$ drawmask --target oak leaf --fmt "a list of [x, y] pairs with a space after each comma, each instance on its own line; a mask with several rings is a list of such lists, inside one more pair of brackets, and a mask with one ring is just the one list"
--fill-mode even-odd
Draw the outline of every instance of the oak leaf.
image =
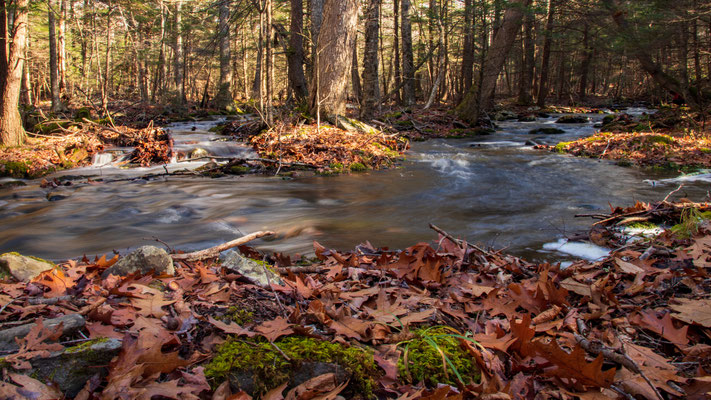
[[20, 348], [18, 352], [4, 358], [5, 361], [10, 363], [16, 369], [31, 369], [32, 366], [28, 360], [38, 357], [49, 357], [53, 351], [61, 351], [64, 347], [58, 343], [45, 343], [45, 341], [55, 341], [61, 336], [63, 328], [63, 323], [58, 324], [53, 330], [44, 327], [43, 319], [40, 317], [27, 335], [22, 338], [14, 338]]
[[657, 318], [653, 310], [645, 310], [630, 318], [630, 322], [656, 333], [678, 346], [688, 345], [689, 341], [687, 337], [688, 325], [678, 328], [673, 325], [671, 313], [667, 313], [661, 318]]
[[697, 300], [683, 299], [675, 299], [676, 304], [673, 303], [668, 306], [677, 313], [671, 315], [676, 319], [691, 324], [697, 324], [711, 329], [711, 299], [701, 299]]
[[603, 356], [599, 355], [591, 362], [586, 361], [586, 353], [584, 349], [577, 344], [570, 353], [562, 349], [554, 339], [548, 343], [538, 340], [533, 342], [533, 349], [537, 354], [551, 362], [556, 367], [545, 369], [545, 375], [550, 376], [556, 376], [563, 379], [572, 379], [586, 386], [605, 387], [609, 387], [614, 381], [615, 369], [610, 369], [606, 371], [602, 371], [603, 360]]

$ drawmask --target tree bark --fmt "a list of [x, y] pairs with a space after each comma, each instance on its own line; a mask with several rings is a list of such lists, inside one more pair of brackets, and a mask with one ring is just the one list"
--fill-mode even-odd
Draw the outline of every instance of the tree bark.
[[215, 100], [217, 108], [223, 109], [232, 105], [233, 101], [232, 94], [232, 83], [233, 77], [231, 65], [231, 52], [230, 29], [229, 25], [231, 0], [220, 0], [218, 14], [219, 12], [218, 34], [220, 58], [220, 64], [218, 90]]
[[477, 124], [482, 112], [489, 108], [493, 98], [495, 86], [507, 56], [514, 42], [517, 33], [520, 28], [525, 8], [529, 5], [531, 0], [514, 0], [509, 2], [509, 8], [505, 11], [501, 25], [497, 31], [492, 44], [488, 52], [483, 66], [480, 80], [469, 91], [457, 110], [460, 117], [471, 124]]
[[583, 34], [583, 42], [584, 52], [583, 59], [581, 63], [580, 80], [578, 95], [581, 100], [582, 100], [586, 97], [587, 93], [588, 78], [593, 51], [589, 44], [589, 27], [587, 23], [585, 23]]
[[533, 13], [529, 10], [526, 14], [524, 22], [523, 43], [523, 56], [521, 80], [519, 87], [518, 102], [523, 105], [528, 105], [532, 104], [532, 85], [534, 69], [535, 43], [533, 36], [533, 28], [535, 21]]
[[58, 18], [57, 52], [59, 86], [60, 100], [62, 95], [66, 94], [66, 30], [67, 8], [68, 0], [59, 0], [60, 2]]
[[50, 86], [51, 102], [51, 111], [55, 112], [59, 112], [61, 108], [59, 84], [58, 54], [56, 28], [56, 17], [55, 13], [57, 9], [57, 4], [51, 0], [48, 3], [48, 11], [49, 63]]
[[555, 17], [554, 19], [555, 12], [556, 0], [548, 0], [547, 18], [541, 64], [541, 73], [540, 75], [537, 99], [537, 105], [540, 107], [544, 107], [546, 98], [548, 93], [548, 78], [550, 65], [550, 54], [552, 42], [552, 32], [554, 25]]
[[351, 66], [351, 79], [352, 83], [353, 97], [358, 104], [360, 104], [362, 97], [362, 87], [360, 79], [357, 46], [357, 32], [356, 37], [353, 41], [352, 61]]
[[[394, 23], [393, 35], [394, 79], [394, 84], [397, 89], [401, 86], [401, 67], [399, 39], [399, 0], [393, 0], [393, 25]], [[397, 104], [401, 103], [401, 98], [400, 91], [399, 88], [395, 94], [395, 100]]]
[[186, 101], [185, 88], [184, 62], [183, 49], [182, 16], [182, 6], [183, 0], [177, 0], [175, 4], [173, 26], [174, 31], [173, 46], [174, 53], [173, 58], [174, 80], [176, 92], [176, 102], [183, 105]]
[[365, 43], [363, 69], [363, 99], [361, 109], [361, 117], [372, 117], [376, 107], [379, 103], [380, 98], [379, 83], [379, 61], [378, 57], [379, 37], [379, 30], [380, 10], [381, 0], [369, 0], [366, 15], [366, 20]]
[[413, 105], [416, 101], [415, 88], [415, 73], [413, 55], [413, 51], [411, 27], [411, 23], [409, 13], [411, 5], [410, 0], [401, 0], [401, 28], [402, 50], [402, 78], [404, 82], [402, 94], [402, 101], [407, 106]]
[[346, 97], [353, 47], [356, 31], [358, 4], [356, 0], [326, 0], [323, 10], [323, 22], [317, 40], [318, 44], [315, 55], [316, 61], [311, 82], [310, 93], [309, 110], [312, 115], [320, 114], [329, 117], [345, 115]]
[[0, 15], [4, 17], [0, 23], [0, 35], [3, 39], [1, 54], [3, 61], [0, 66], [0, 145], [11, 146], [17, 146], [22, 144], [25, 136], [18, 107], [21, 86], [23, 66], [25, 61], [24, 54], [28, 29], [28, 12], [29, 0], [16, 0], [14, 12], [15, 13], [14, 26], [8, 27], [6, 22], [7, 10], [7, 2], [3, 0], [0, 6]]
[[308, 93], [306, 81], [303, 68], [304, 62], [303, 29], [303, 0], [291, 0], [291, 18], [290, 25], [289, 48], [287, 55], [289, 84], [298, 103], [307, 99]]
[[473, 78], [474, 52], [474, 21], [475, 17], [473, 0], [465, 0], [464, 19], [464, 34], [462, 56], [462, 63], [460, 95], [461, 99], [468, 92], [471, 87]]

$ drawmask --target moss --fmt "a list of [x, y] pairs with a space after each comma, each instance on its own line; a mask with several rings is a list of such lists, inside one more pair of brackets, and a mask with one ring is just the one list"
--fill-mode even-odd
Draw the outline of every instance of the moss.
[[0, 176], [7, 176], [17, 178], [27, 178], [31, 179], [36, 177], [34, 173], [31, 170], [31, 166], [28, 162], [22, 161], [0, 161]]
[[0, 254], [0, 257], [7, 255], [11, 255], [30, 258], [40, 262], [46, 263], [51, 265], [56, 268], [56, 264], [54, 262], [47, 260], [34, 256], [26, 256], [21, 254], [17, 252], [5, 252], [7, 253]]
[[259, 265], [263, 266], [270, 271], [278, 275], [279, 273], [277, 269], [272, 265], [262, 260], [251, 258], [249, 259], [252, 261], [253, 261]]
[[573, 143], [575, 143], [571, 141], [569, 142], [561, 142], [557, 144], [554, 148], [555, 151], [559, 153], [563, 153], [567, 150], [567, 146]]
[[367, 168], [363, 163], [357, 162], [349, 165], [349, 167], [350, 171], [355, 172], [362, 172], [367, 170]]
[[403, 127], [413, 127], [414, 125], [414, 123], [410, 120], [399, 120], [394, 123], [397, 125]]
[[212, 127], [208, 129], [209, 132], [213, 132], [219, 134], [223, 134], [224, 128], [227, 126], [223, 124], [221, 124]]
[[607, 115], [603, 118], [602, 122], [604, 126], [605, 125], [612, 123], [613, 121], [617, 116], [618, 115], [612, 114], [611, 115]]
[[627, 159], [621, 159], [615, 162], [616, 165], [624, 167], [629, 167], [633, 165], [632, 161], [631, 161]]
[[648, 222], [636, 222], [628, 225], [625, 227], [632, 229], [637, 229], [644, 230], [655, 229], [659, 227], [658, 225]]
[[399, 112], [388, 113], [390, 114], [385, 114], [384, 117], [390, 119], [396, 119], [401, 117], [402, 116], [402, 112], [397, 111]]
[[344, 166], [342, 163], [338, 162], [334, 162], [329, 164], [329, 168], [334, 172], [339, 173], [343, 171]]
[[91, 109], [88, 107], [81, 107], [75, 111], [74, 117], [75, 121], [81, 122], [84, 119], [91, 119]]
[[351, 381], [356, 391], [365, 397], [372, 398], [375, 385], [375, 378], [378, 374], [372, 353], [356, 347], [346, 347], [340, 344], [305, 337], [293, 336], [273, 342], [290, 360], [285, 359], [281, 353], [271, 344], [262, 339], [248, 342], [231, 338], [221, 345], [213, 359], [206, 365], [205, 374], [215, 386], [239, 373], [248, 373], [253, 376], [255, 389], [253, 395], [257, 396], [289, 380], [302, 362], [321, 362], [338, 364], [351, 375]]
[[108, 338], [96, 338], [98, 339], [93, 339], [71, 347], [65, 348], [64, 352], [68, 354], [80, 352], [86, 349], [88, 349], [92, 346], [96, 344], [105, 342], [109, 340]]
[[[403, 355], [398, 362], [398, 370], [401, 378], [414, 383], [425, 382], [429, 387], [434, 387], [441, 383], [455, 386], [480, 381], [480, 372], [475, 361], [462, 346], [459, 338], [455, 337], [447, 327], [431, 327], [414, 331], [415, 338], [401, 344], [404, 350]], [[442, 354], [446, 355], [450, 363], [443, 363]], [[460, 382], [452, 366], [454, 367], [464, 382]]]
[[254, 317], [253, 312], [247, 310], [243, 308], [240, 308], [236, 306], [230, 306], [225, 314], [225, 318], [236, 323], [240, 325], [244, 325], [250, 323], [254, 321]]
[[251, 171], [250, 167], [246, 166], [234, 165], [235, 166], [231, 166], [229, 171], [231, 174], [240, 175], [248, 173]]
[[647, 137], [646, 141], [653, 143], [667, 145], [676, 144], [676, 141], [671, 137], [667, 135], [652, 135]]

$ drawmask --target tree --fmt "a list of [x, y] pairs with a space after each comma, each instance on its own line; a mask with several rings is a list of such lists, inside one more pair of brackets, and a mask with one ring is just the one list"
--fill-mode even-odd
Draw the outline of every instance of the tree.
[[346, 97], [352, 58], [353, 44], [355, 39], [357, 19], [357, 0], [326, 0], [323, 9], [323, 20], [317, 40], [317, 47], [314, 55], [315, 59], [310, 89], [309, 112], [313, 115], [324, 115], [330, 118], [345, 114]]
[[[24, 132], [18, 107], [21, 85], [24, 60], [24, 53], [28, 28], [28, 8], [29, 0], [17, 0], [10, 2], [3, 0], [0, 5], [0, 145], [15, 146], [22, 144], [24, 140]], [[15, 14], [13, 26], [8, 27], [8, 15], [10, 11]]]
[[477, 84], [473, 85], [462, 102], [457, 109], [460, 118], [472, 124], [477, 124], [482, 111], [491, 108], [496, 83], [507, 56], [514, 42], [517, 33], [520, 29], [525, 7], [529, 5], [531, 0], [514, 0], [509, 3], [509, 7], [504, 14], [503, 21], [497, 31], [483, 65], [481, 74]]
[[379, 28], [381, 0], [369, 0], [366, 15], [365, 48], [364, 52], [363, 73], [363, 100], [361, 108], [361, 116], [366, 117], [371, 117], [379, 103], [380, 98], [378, 69], [379, 69], [378, 49], [379, 41]]
[[289, 47], [287, 53], [288, 73], [289, 83], [294, 95], [298, 102], [306, 100], [308, 96], [308, 91], [303, 67], [304, 61], [303, 28], [303, 0], [291, 0], [291, 10], [289, 42]]
[[230, 15], [230, 0], [219, 0], [218, 13], [219, 22], [218, 29], [218, 36], [220, 56], [219, 57], [219, 77], [218, 92], [215, 98], [215, 103], [218, 108], [224, 108], [233, 104], [232, 92], [232, 79], [230, 35], [229, 19]]
[[404, 82], [402, 97], [404, 104], [408, 106], [414, 104], [416, 100], [415, 95], [415, 72], [413, 56], [412, 33], [411, 34], [410, 7], [411, 5], [410, 0], [401, 0], [401, 29], [402, 51], [402, 78]]
[[547, 18], [541, 65], [541, 72], [539, 82], [537, 98], [536, 100], [539, 107], [544, 107], [548, 91], [548, 78], [550, 61], [550, 57], [552, 37], [552, 31], [553, 31], [556, 0], [548, 0], [547, 13]]
[[56, 2], [49, 0], [47, 4], [48, 6], [48, 20], [49, 32], [48, 36], [49, 40], [49, 57], [50, 63], [49, 67], [50, 77], [51, 109], [53, 112], [57, 112], [61, 110], [60, 96], [59, 79], [58, 52], [57, 46], [56, 23]]

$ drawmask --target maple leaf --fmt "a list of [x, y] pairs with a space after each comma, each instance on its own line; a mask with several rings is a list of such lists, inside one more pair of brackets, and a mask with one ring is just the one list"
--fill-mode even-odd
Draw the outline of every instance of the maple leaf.
[[562, 349], [554, 339], [547, 343], [541, 340], [537, 340], [533, 342], [533, 348], [536, 353], [551, 362], [556, 367], [545, 369], [545, 375], [550, 376], [556, 376], [563, 379], [573, 379], [587, 386], [608, 387], [614, 382], [615, 369], [610, 369], [606, 371], [602, 371], [603, 355], [598, 355], [591, 363], [586, 360], [586, 353], [584, 349], [578, 345], [574, 347], [571, 354]]
[[15, 338], [15, 340], [20, 347], [17, 353], [5, 357], [5, 361], [11, 363], [15, 369], [31, 369], [32, 367], [29, 361], [36, 357], [49, 357], [53, 351], [61, 351], [64, 347], [58, 343], [45, 343], [45, 341], [55, 341], [61, 336], [63, 329], [63, 323], [58, 324], [53, 330], [44, 327], [43, 319], [40, 317], [27, 335], [23, 338]]
[[670, 304], [669, 306], [672, 310], [678, 312], [671, 315], [676, 319], [691, 324], [697, 324], [711, 329], [711, 299], [703, 299], [697, 300], [683, 299], [679, 298], [674, 300], [677, 304]]

